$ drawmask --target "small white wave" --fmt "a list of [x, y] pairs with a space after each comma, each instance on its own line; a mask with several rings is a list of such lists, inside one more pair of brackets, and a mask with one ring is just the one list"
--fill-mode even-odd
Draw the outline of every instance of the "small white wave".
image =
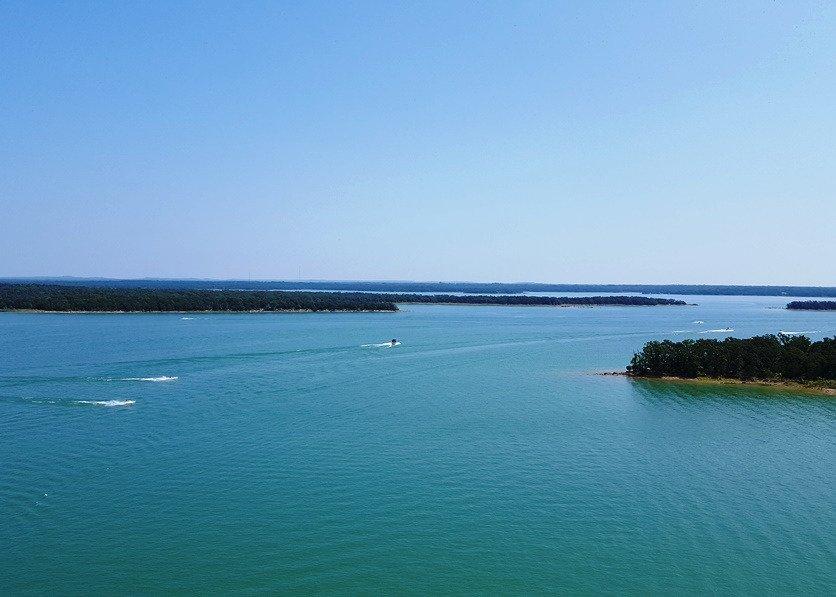
[[184, 320], [192, 320], [195, 318], [191, 317], [182, 317], [179, 319]]
[[111, 407], [130, 406], [136, 403], [134, 400], [106, 400], [102, 401], [84, 400], [79, 400], [74, 402], [77, 404], [84, 404], [98, 406]]
[[155, 382], [168, 382], [175, 381], [179, 379], [177, 376], [159, 376], [155, 377], [131, 377], [121, 378], [120, 381], [132, 381]]
[[397, 341], [395, 343], [387, 342], [382, 343], [366, 344], [361, 345], [361, 347], [368, 348], [389, 348], [401, 345], [401, 342]]
[[694, 324], [704, 324], [704, 321], [698, 320], [691, 322]]
[[691, 332], [691, 330], [673, 330], [672, 333], [687, 333]]
[[719, 328], [721, 329], [716, 329], [706, 330], [700, 333], [723, 333], [732, 332], [735, 330], [732, 328]]

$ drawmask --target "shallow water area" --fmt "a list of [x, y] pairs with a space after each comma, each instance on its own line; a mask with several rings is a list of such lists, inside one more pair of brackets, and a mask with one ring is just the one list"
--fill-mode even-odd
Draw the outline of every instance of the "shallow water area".
[[738, 336], [791, 331], [817, 338], [836, 334], [836, 312], [785, 311], [786, 297], [675, 297], [698, 306], [577, 308], [405, 305], [400, 313], [258, 314], [0, 314], [0, 545], [0, 593], [310, 592], [503, 593], [833, 593], [836, 583], [836, 525], [833, 495], [835, 400], [755, 388], [649, 383], [592, 373], [622, 369], [647, 340]]

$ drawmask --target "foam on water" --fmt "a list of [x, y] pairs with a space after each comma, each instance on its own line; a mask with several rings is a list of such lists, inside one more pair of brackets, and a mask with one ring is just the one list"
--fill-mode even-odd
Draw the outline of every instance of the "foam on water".
[[78, 400], [73, 402], [76, 404], [81, 404], [98, 406], [111, 407], [130, 406], [136, 403], [134, 400], [104, 400], [100, 401], [90, 400]]
[[177, 376], [149, 376], [145, 377], [93, 377], [75, 378], [78, 379], [82, 379], [86, 381], [111, 382], [126, 382], [130, 381], [153, 382], [168, 382], [175, 381], [179, 379]]
[[725, 333], [734, 332], [734, 328], [721, 328], [719, 329], [714, 329], [702, 331], [701, 333], [705, 334], [710, 333]]
[[368, 348], [389, 348], [402, 345], [400, 344], [402, 343], [398, 341], [394, 343], [389, 342], [368, 344], [361, 345], [361, 347]]
[[791, 336], [798, 335], [809, 335], [816, 334], [820, 332], [819, 330], [801, 331], [786, 331], [782, 330], [778, 332], [780, 336], [781, 335]]

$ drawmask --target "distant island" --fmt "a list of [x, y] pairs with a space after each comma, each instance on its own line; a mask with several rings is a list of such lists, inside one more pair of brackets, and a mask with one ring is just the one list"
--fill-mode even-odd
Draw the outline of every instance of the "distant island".
[[790, 310], [836, 310], [836, 301], [792, 301], [787, 304], [786, 308]]
[[611, 296], [556, 297], [546, 296], [514, 295], [471, 295], [386, 293], [373, 295], [395, 303], [408, 304], [439, 304], [533, 306], [679, 306], [688, 305], [684, 300], [641, 296], [625, 296], [621, 295]]
[[803, 297], [836, 297], [836, 287], [798, 286], [696, 285], [672, 284], [579, 284], [468, 282], [370, 281], [315, 280], [245, 280], [157, 279], [118, 279], [61, 277], [57, 278], [0, 278], [0, 283], [29, 283], [108, 287], [113, 288], [152, 288], [178, 290], [299, 290], [396, 293], [481, 294], [564, 293], [616, 293], [694, 295], [735, 295]]
[[345, 292], [289, 291], [199, 290], [182, 290], [154, 288], [137, 288], [48, 284], [17, 284], [1, 283], [0, 288], [0, 310], [10, 311], [87, 312], [213, 312], [350, 311], [398, 311], [397, 304], [529, 305], [538, 306], [644, 306], [685, 305], [684, 301], [673, 299], [637, 296], [550, 297], [519, 295], [451, 295]]
[[764, 335], [743, 339], [733, 338], [672, 341], [668, 340], [648, 342], [639, 353], [634, 354], [626, 373], [630, 377], [710, 381], [716, 383], [750, 383], [789, 386], [801, 386], [831, 395], [836, 394], [836, 336], [813, 342], [807, 336]]
[[179, 290], [136, 288], [119, 288], [30, 284], [0, 284], [0, 310], [64, 312], [189, 312], [308, 311], [397, 311], [396, 304], [372, 294], [358, 293], [287, 292], [219, 290]]

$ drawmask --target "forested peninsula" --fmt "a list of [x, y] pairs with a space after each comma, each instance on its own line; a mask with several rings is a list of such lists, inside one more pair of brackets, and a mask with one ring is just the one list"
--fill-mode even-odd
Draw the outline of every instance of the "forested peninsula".
[[787, 385], [800, 384], [832, 395], [836, 386], [836, 336], [812, 342], [807, 336], [763, 335], [745, 339], [727, 338], [723, 340], [711, 339], [688, 339], [677, 342], [668, 340], [648, 342], [639, 353], [635, 354], [627, 368], [627, 375], [639, 378], [669, 378], [726, 382], [730, 381]]
[[836, 301], [793, 301], [787, 304], [786, 308], [790, 310], [818, 310], [822, 311], [827, 310], [836, 310]]
[[209, 290], [195, 290], [64, 285], [54, 284], [13, 284], [1, 283], [0, 288], [0, 310], [12, 311], [87, 312], [267, 312], [294, 311], [398, 311], [397, 304], [539, 305], [544, 306], [633, 306], [686, 305], [684, 301], [662, 298], [634, 296], [549, 297], [518, 295], [448, 295], [346, 292]]
[[374, 295], [396, 303], [407, 304], [448, 304], [481, 305], [560, 306], [660, 306], [673, 305], [680, 306], [688, 304], [682, 300], [641, 296], [599, 296], [565, 297], [538, 296], [522, 295], [469, 295], [384, 293]]
[[71, 312], [237, 312], [264, 311], [397, 311], [396, 304], [372, 294], [356, 293], [285, 292], [221, 290], [185, 290], [93, 287], [27, 284], [0, 284], [0, 310]]

